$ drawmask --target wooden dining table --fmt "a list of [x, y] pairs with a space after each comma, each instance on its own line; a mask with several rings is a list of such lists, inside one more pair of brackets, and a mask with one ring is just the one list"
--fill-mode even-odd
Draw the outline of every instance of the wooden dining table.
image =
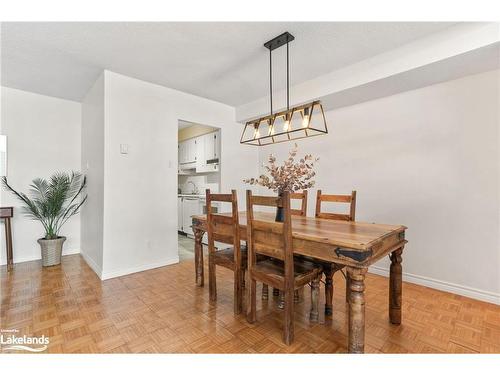
[[[293, 216], [292, 224], [293, 250], [295, 254], [310, 257], [322, 261], [331, 262], [347, 269], [349, 314], [348, 319], [348, 353], [364, 353], [365, 313], [365, 275], [369, 266], [387, 255], [391, 259], [389, 285], [389, 319], [392, 324], [401, 324], [402, 288], [402, 252], [406, 243], [405, 236], [406, 227], [402, 225], [391, 225], [372, 223], [324, 219], [311, 217]], [[206, 215], [194, 215], [192, 219], [192, 227], [195, 239], [195, 265], [196, 283], [200, 286], [204, 286], [204, 275], [202, 238], [207, 229]], [[240, 236], [241, 240], [246, 240], [247, 236], [246, 223], [246, 212], [239, 212]], [[258, 212], [254, 214], [254, 220], [274, 221], [276, 214], [264, 212]]]

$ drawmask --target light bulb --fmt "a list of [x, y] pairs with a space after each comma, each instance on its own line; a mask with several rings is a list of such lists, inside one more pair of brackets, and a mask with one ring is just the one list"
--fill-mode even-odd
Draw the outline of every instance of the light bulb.
[[304, 110], [304, 115], [302, 121], [302, 127], [304, 128], [308, 127], [309, 123], [309, 110], [310, 109], [306, 108]]
[[283, 127], [283, 131], [288, 131], [290, 126], [290, 119], [289, 115], [286, 115], [285, 117], [285, 121]]
[[302, 127], [305, 128], [308, 126], [309, 118], [309, 116], [304, 116], [303, 120], [302, 121]]
[[258, 127], [256, 127], [254, 133], [254, 139], [258, 138], [260, 137], [260, 133]]

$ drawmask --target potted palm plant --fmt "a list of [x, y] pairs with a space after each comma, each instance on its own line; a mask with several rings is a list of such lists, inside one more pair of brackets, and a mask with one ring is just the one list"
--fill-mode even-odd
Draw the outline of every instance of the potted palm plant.
[[17, 191], [9, 185], [6, 177], [2, 178], [3, 185], [7, 190], [11, 192], [22, 202], [25, 215], [30, 218], [38, 221], [43, 225], [45, 232], [45, 236], [37, 241], [41, 246], [42, 261], [42, 266], [51, 266], [60, 264], [62, 249], [66, 237], [59, 235], [61, 228], [71, 217], [79, 212], [79, 210], [86, 200], [87, 196], [83, 196], [83, 191], [86, 185], [86, 177], [78, 172], [64, 173], [66, 172], [57, 172], [51, 176], [49, 180], [41, 178], [37, 178], [33, 180], [30, 186], [29, 195]]

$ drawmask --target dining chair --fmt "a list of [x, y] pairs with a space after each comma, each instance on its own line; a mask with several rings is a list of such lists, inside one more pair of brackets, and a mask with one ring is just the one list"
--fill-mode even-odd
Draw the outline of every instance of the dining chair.
[[[322, 190], [318, 190], [317, 192], [315, 217], [319, 218], [350, 221], [355, 221], [356, 197], [356, 191], [352, 191], [351, 195], [342, 195], [322, 194]], [[324, 202], [345, 203], [350, 205], [349, 212], [348, 214], [342, 213], [337, 213], [325, 212], [321, 211], [321, 204]]]
[[[292, 237], [292, 224], [289, 192], [285, 192], [282, 197], [254, 196], [251, 191], [247, 189], [247, 215], [248, 279], [250, 285], [247, 285], [247, 320], [251, 323], [256, 322], [256, 282], [260, 281], [284, 292], [285, 303], [284, 310], [284, 319], [283, 340], [288, 346], [293, 342], [294, 334], [294, 291], [311, 282], [311, 301], [310, 320], [316, 323], [318, 319], [319, 285], [323, 269], [311, 261], [295, 259], [293, 252]], [[264, 220], [254, 212], [254, 206], [282, 207], [284, 212], [284, 222], [279, 222]], [[257, 263], [257, 255], [263, 255], [268, 258]]]
[[300, 193], [296, 192], [292, 193], [290, 193], [290, 199], [293, 200], [300, 200], [300, 204], [301, 208], [299, 209], [291, 209], [291, 215], [303, 216], [307, 216], [307, 203], [308, 191], [304, 190]]
[[[300, 209], [295, 209], [291, 208], [291, 215], [302, 216], [307, 216], [307, 203], [308, 191], [304, 189], [301, 193], [295, 192], [290, 194], [290, 200], [300, 200]], [[280, 296], [280, 308], [283, 307], [283, 294], [280, 295], [280, 290], [273, 288], [273, 296]], [[262, 299], [268, 299], [268, 288], [267, 284], [263, 284], [262, 295]], [[299, 290], [296, 290], [294, 294], [294, 301], [298, 303], [300, 299], [299, 294]]]
[[[208, 245], [209, 281], [209, 295], [210, 301], [217, 301], [216, 273], [216, 266], [221, 266], [233, 271], [234, 275], [234, 313], [239, 315], [242, 311], [243, 305], [243, 291], [245, 271], [247, 264], [247, 252], [246, 247], [241, 246], [240, 238], [238, 212], [237, 195], [236, 190], [231, 190], [231, 194], [212, 194], [208, 188], [206, 194], [207, 225]], [[212, 202], [225, 202], [231, 204], [231, 215], [213, 213]], [[215, 242], [232, 245], [226, 249], [217, 250], [215, 246]]]
[[[322, 190], [318, 190], [317, 192], [315, 218], [334, 220], [355, 221], [356, 199], [356, 191], [352, 191], [350, 195], [344, 195], [322, 194]], [[344, 266], [333, 263], [322, 263], [325, 276], [325, 315], [328, 316], [332, 315], [333, 287], [333, 279], [335, 272], [342, 269]], [[323, 202], [328, 202], [349, 204], [349, 213], [341, 213], [325, 212], [321, 210]], [[346, 301], [349, 301], [350, 280], [348, 274], [345, 274], [346, 282]]]

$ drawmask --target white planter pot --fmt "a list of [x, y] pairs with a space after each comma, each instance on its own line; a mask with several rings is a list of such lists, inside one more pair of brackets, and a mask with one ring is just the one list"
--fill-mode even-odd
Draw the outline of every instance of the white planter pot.
[[40, 244], [41, 250], [42, 259], [42, 263], [43, 267], [56, 265], [60, 264], [63, 244], [67, 237], [62, 236], [55, 239], [39, 239], [36, 241]]

